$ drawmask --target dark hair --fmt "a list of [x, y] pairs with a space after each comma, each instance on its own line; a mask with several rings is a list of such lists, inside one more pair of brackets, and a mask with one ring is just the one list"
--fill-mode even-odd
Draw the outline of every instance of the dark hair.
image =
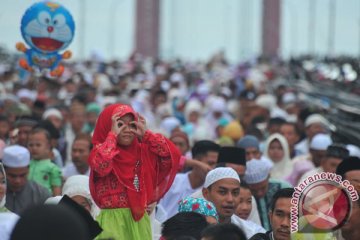
[[38, 124], [33, 127], [33, 129], [43, 129], [47, 130], [50, 135], [51, 139], [58, 139], [60, 138], [60, 134], [59, 130], [55, 127], [51, 121], [47, 120], [43, 120], [38, 123]]
[[157, 96], [164, 95], [167, 100], [167, 93], [163, 90], [160, 89], [158, 90], [153, 93], [153, 97]]
[[327, 157], [331, 157], [338, 158], [342, 160], [349, 157], [349, 151], [346, 147], [345, 145], [337, 143], [336, 143], [329, 145], [326, 151], [326, 155]]
[[248, 185], [245, 181], [241, 181], [240, 186], [240, 188], [250, 189]]
[[9, 123], [8, 119], [5, 115], [1, 115], [0, 113], [0, 122], [8, 122]]
[[263, 140], [264, 136], [260, 129], [259, 129], [255, 126], [254, 125], [250, 125], [245, 131], [246, 135], [252, 135], [256, 137], [256, 138], [261, 140], [262, 138]]
[[285, 122], [287, 121], [282, 118], [278, 117], [274, 117], [274, 118], [269, 119], [268, 126], [277, 125], [281, 125], [285, 123], [287, 123]]
[[202, 140], [195, 143], [192, 149], [192, 157], [196, 159], [206, 154], [210, 151], [219, 152], [220, 150], [220, 146], [212, 141], [206, 140]]
[[270, 209], [272, 212], [274, 211], [277, 200], [281, 198], [292, 198], [293, 193], [295, 192], [294, 188], [282, 188], [284, 189], [279, 189], [274, 195], [271, 201], [270, 208]]
[[197, 240], [197, 239], [191, 236], [186, 236], [188, 235], [184, 236], [186, 235], [182, 236], [171, 238], [171, 240]]
[[80, 133], [78, 134], [77, 134], [73, 142], [77, 141], [78, 140], [84, 140], [88, 142], [89, 142], [89, 150], [92, 150], [93, 146], [92, 141], [92, 139], [90, 135], [85, 133]]
[[179, 236], [190, 236], [196, 239], [201, 239], [201, 233], [208, 225], [205, 216], [198, 213], [192, 212], [180, 212], [175, 215], [164, 222], [162, 226], [162, 236], [168, 240], [172, 240]]
[[281, 126], [288, 125], [293, 127], [296, 134], [299, 136], [301, 135], [300, 132], [300, 131], [297, 124], [292, 122], [285, 122], [281, 124]]
[[224, 223], [226, 224], [222, 224], [212, 225], [208, 227], [203, 231], [202, 236], [204, 238], [206, 238], [210, 240], [247, 240], [247, 239], [243, 231], [237, 226], [231, 223]]
[[30, 133], [29, 132], [29, 136], [32, 135], [39, 133], [44, 133], [45, 136], [48, 141], [49, 145], [51, 140], [51, 136], [49, 132], [49, 131], [44, 128], [40, 127], [38, 127], [33, 129], [32, 129]]

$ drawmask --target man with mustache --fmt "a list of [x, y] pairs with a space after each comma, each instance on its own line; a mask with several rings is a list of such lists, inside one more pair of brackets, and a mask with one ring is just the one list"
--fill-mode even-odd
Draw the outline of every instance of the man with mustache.
[[207, 174], [202, 192], [205, 199], [213, 203], [217, 210], [219, 217], [219, 223], [232, 223], [236, 225], [242, 229], [246, 235], [247, 239], [257, 233], [266, 232], [263, 228], [258, 225], [254, 223], [250, 223], [238, 217], [234, 214], [237, 207], [240, 201], [240, 181], [239, 176], [236, 171], [229, 167], [219, 167], [211, 171]]
[[269, 216], [271, 226], [271, 230], [265, 233], [259, 233], [250, 238], [249, 240], [291, 240], [290, 231], [290, 221], [291, 199], [294, 192], [294, 188], [284, 188], [277, 191], [273, 197], [270, 207]]

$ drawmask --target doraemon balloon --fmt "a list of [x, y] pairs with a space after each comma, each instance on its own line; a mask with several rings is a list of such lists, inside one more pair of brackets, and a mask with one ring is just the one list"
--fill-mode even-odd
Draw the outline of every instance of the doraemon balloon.
[[68, 10], [59, 4], [52, 2], [39, 2], [31, 6], [24, 14], [21, 21], [21, 30], [22, 36], [30, 48], [28, 50], [23, 43], [17, 43], [16, 48], [20, 51], [26, 53], [26, 58], [21, 58], [19, 62], [21, 67], [29, 71], [34, 71], [37, 67], [40, 71], [43, 69], [50, 69], [50, 76], [61, 76], [64, 70], [63, 66], [59, 65], [60, 59], [68, 59], [72, 56], [70, 51], [66, 51], [62, 54], [57, 53], [68, 47], [74, 36], [75, 24], [73, 19]]

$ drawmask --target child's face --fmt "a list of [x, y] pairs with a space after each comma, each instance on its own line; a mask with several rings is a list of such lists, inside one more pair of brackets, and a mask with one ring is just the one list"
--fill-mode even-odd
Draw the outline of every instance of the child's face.
[[133, 124], [134, 118], [131, 114], [127, 114], [120, 118], [122, 122], [126, 125], [123, 129], [118, 136], [118, 141], [119, 145], [125, 146], [129, 146], [133, 141], [135, 137], [134, 133], [129, 130], [134, 129], [136, 129], [136, 125]]
[[33, 159], [37, 160], [46, 159], [50, 157], [50, 144], [47, 138], [46, 137], [45, 133], [39, 132], [40, 133], [31, 134], [29, 135], [28, 148]]
[[236, 214], [241, 218], [247, 220], [251, 212], [252, 208], [252, 196], [250, 190], [246, 188], [241, 187], [240, 190], [240, 202], [236, 210]]

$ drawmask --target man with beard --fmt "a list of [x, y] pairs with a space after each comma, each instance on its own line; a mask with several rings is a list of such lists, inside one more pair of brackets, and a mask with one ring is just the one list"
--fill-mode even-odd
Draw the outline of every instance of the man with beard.
[[249, 240], [291, 240], [290, 231], [290, 222], [291, 216], [290, 218], [291, 206], [291, 199], [294, 192], [294, 188], [284, 188], [277, 191], [273, 197], [270, 207], [269, 216], [271, 226], [271, 230], [265, 233], [259, 233], [250, 238]]

